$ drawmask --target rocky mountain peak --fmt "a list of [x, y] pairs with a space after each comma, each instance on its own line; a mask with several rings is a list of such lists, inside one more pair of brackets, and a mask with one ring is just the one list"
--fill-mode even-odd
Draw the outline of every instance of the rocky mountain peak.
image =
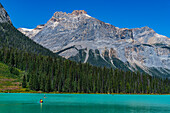
[[10, 18], [8, 14], [0, 2], [0, 23], [7, 23], [7, 22], [11, 23], [11, 22]]
[[57, 18], [61, 18], [60, 17], [68, 15], [66, 12], [63, 12], [59, 11], [61, 12], [58, 11], [54, 13], [53, 17]]
[[149, 31], [154, 30], [152, 29], [147, 26], [139, 28], [134, 28], [134, 30], [138, 30]]
[[[128, 69], [134, 71], [139, 68], [147, 73], [154, 75], [159, 75], [152, 72], [153, 68], [158, 70], [158, 72], [163, 73], [165, 76], [170, 75], [170, 49], [169, 51], [170, 40], [168, 37], [157, 34], [155, 31], [147, 26], [139, 28], [127, 29], [129, 28], [119, 28], [101, 21], [90, 16], [83, 10], [76, 10], [71, 13], [59, 12], [55, 12], [52, 18], [43, 26], [38, 26], [33, 30], [25, 34], [36, 42], [56, 53], [66, 58], [71, 60], [80, 61], [85, 63], [87, 62], [94, 65], [111, 67], [123, 69]], [[161, 43], [165, 46], [158, 46], [156, 45]], [[160, 68], [163, 69], [161, 72]], [[21, 29], [20, 31], [24, 33]]]
[[83, 10], [75, 10], [70, 14], [74, 15], [78, 15], [76, 16], [83, 14], [87, 14], [87, 12]]

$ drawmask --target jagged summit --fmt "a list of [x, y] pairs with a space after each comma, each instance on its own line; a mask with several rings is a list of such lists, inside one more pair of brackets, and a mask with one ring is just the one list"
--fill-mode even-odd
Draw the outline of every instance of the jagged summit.
[[71, 13], [68, 13], [60, 11], [56, 11], [51, 19], [55, 19], [53, 18], [57, 19], [62, 18], [66, 18], [70, 17], [83, 15], [88, 17], [92, 17], [88, 15], [86, 11], [82, 10], [75, 10]]
[[75, 10], [71, 13], [68, 13], [60, 11], [57, 11], [53, 14], [55, 15], [59, 14], [68, 15], [77, 15], [77, 16], [82, 14], [86, 14], [88, 13], [84, 10]]
[[60, 11], [55, 12], [52, 17], [47, 23], [55, 22], [59, 22], [72, 19], [72, 20], [75, 19], [73, 20], [77, 19], [73, 17], [77, 17], [81, 16], [82, 18], [80, 19], [83, 19], [91, 17], [91, 16], [88, 15], [86, 11], [82, 10], [75, 10], [71, 13], [68, 13]]
[[150, 31], [155, 31], [153, 29], [147, 26], [143, 26], [145, 27], [137, 28], [133, 28], [133, 30], [137, 30]]
[[0, 23], [8, 23], [12, 24], [12, 23], [8, 14], [0, 2]]
[[78, 15], [76, 16], [83, 14], [87, 14], [87, 12], [83, 10], [75, 10], [70, 14], [74, 15]]

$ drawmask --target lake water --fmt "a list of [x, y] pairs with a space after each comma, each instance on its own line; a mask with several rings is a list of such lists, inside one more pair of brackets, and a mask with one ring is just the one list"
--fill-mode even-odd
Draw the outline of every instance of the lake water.
[[[46, 94], [47, 99], [46, 97], [44, 100], [44, 95], [42, 94], [25, 94], [27, 93], [21, 94], [12, 93], [10, 94], [0, 93], [0, 113], [170, 113], [170, 95], [112, 95], [110, 94], [106, 95], [102, 94]], [[43, 99], [44, 102], [43, 104], [40, 104], [38, 100]]]

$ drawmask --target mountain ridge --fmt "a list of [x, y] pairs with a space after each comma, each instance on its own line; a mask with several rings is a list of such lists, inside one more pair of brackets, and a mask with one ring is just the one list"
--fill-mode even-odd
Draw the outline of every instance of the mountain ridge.
[[0, 18], [0, 23], [8, 23], [12, 24], [11, 20], [8, 14], [1, 3], [0, 4], [0, 15], [1, 13]]
[[17, 30], [13, 25], [11, 21], [10, 17], [7, 12], [4, 8], [0, 2], [0, 48], [6, 47], [9, 48], [13, 48], [18, 49], [24, 51], [31, 52], [36, 54], [40, 54], [47, 55], [56, 56], [56, 55], [52, 53], [52, 52], [40, 45], [30, 39]]
[[[93, 65], [96, 60], [95, 65], [103, 66], [112, 67], [116, 67], [114, 63], [119, 60], [123, 63], [125, 67], [135, 72], [139, 68], [144, 71], [154, 76], [152, 68], [153, 68], [164, 74], [157, 76], [163, 76], [161, 75], [170, 76], [170, 70], [170, 39], [165, 36], [157, 34], [154, 30], [146, 26], [145, 27], [129, 29], [127, 28], [119, 28], [107, 23], [103, 22], [88, 15], [87, 12], [80, 11], [73, 11], [73, 14], [62, 12], [55, 12], [51, 19], [35, 34], [30, 34], [34, 36], [30, 37], [30, 38], [41, 45], [62, 56], [68, 59], [84, 62], [84, 63], [88, 62]], [[104, 65], [98, 65], [103, 63], [101, 62], [105, 62]], [[31, 31], [33, 32], [36, 30], [34, 29]], [[89, 52], [91, 56], [89, 58]], [[117, 59], [115, 62], [115, 58]]]

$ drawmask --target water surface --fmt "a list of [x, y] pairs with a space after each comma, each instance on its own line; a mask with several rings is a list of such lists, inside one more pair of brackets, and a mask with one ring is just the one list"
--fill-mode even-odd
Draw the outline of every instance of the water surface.
[[[0, 93], [0, 113], [170, 113], [170, 95], [115, 95], [107, 94], [109, 95], [99, 94], [46, 94], [47, 99], [46, 97], [44, 100], [44, 94], [32, 94], [26, 93], [22, 94], [12, 93], [7, 94], [3, 93]], [[43, 99], [44, 103], [40, 104], [38, 100]]]

